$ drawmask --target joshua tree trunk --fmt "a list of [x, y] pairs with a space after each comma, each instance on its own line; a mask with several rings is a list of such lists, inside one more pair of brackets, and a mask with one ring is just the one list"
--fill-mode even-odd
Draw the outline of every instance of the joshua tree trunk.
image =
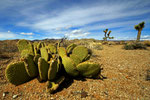
[[137, 37], [137, 41], [140, 41], [141, 31], [143, 30], [139, 30], [138, 33]]

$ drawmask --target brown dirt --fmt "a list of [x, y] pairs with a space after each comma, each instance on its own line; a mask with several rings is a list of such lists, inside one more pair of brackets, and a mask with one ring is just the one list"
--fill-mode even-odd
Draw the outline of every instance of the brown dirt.
[[[18, 95], [17, 100], [71, 100], [82, 100], [80, 99], [87, 100], [135, 100], [150, 100], [150, 81], [146, 81], [147, 70], [150, 70], [150, 48], [147, 49], [149, 50], [126, 50], [122, 49], [122, 45], [115, 45], [111, 46], [104, 46], [104, 48], [105, 49], [97, 51], [95, 49], [92, 58], [92, 60], [97, 62], [102, 65], [101, 67], [103, 68], [102, 73], [103, 76], [107, 77], [107, 79], [101, 80], [94, 79], [78, 80], [73, 80], [73, 82], [67, 83], [64, 84], [70, 84], [67, 86], [65, 86], [54, 94], [52, 94], [46, 93], [46, 83], [39, 83], [37, 79], [35, 79], [27, 83], [23, 84], [19, 86], [15, 86], [9, 83], [5, 78], [4, 71], [8, 63], [13, 60], [18, 58], [9, 59], [5, 59], [0, 61], [0, 99], [5, 100], [11, 100], [13, 96], [17, 94]], [[5, 97], [2, 96], [4, 92], [8, 92]]]

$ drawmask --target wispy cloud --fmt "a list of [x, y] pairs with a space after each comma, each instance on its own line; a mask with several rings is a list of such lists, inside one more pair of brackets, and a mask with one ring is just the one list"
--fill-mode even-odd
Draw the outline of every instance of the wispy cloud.
[[24, 35], [33, 35], [35, 34], [31, 32], [29, 33], [22, 32], [19, 34]]
[[12, 39], [16, 38], [16, 35], [12, 32], [0, 32], [0, 39], [3, 39], [1, 40], [6, 39]]
[[85, 32], [81, 30], [76, 30], [78, 29], [71, 31], [70, 33], [66, 33], [65, 36], [66, 36], [70, 39], [79, 38], [84, 38], [91, 33], [87, 32]]
[[143, 35], [145, 36], [141, 36], [141, 40], [150, 40], [150, 35]]
[[[97, 38], [97, 32], [101, 31], [106, 28], [114, 29], [116, 30], [112, 30], [116, 35], [116, 36], [120, 33], [125, 32], [128, 36], [134, 29], [134, 25], [135, 25], [142, 21], [150, 22], [149, 18], [150, 16], [150, 1], [148, 0], [116, 0], [115, 2], [112, 0], [90, 0], [82, 1], [82, 0], [78, 3], [75, 2], [71, 0], [67, 2], [62, 2], [59, 0], [44, 0], [46, 1], [38, 0], [31, 0], [28, 2], [23, 1], [25, 0], [8, 0], [4, 1], [0, 1], [0, 14], [3, 15], [9, 19], [7, 24], [13, 24], [14, 26], [15, 27], [24, 28], [28, 29], [34, 33], [27, 33], [26, 32], [26, 31], [19, 34], [28, 36], [32, 35], [36, 35], [35, 33], [38, 32], [40, 36], [38, 37], [60, 37], [64, 35], [68, 35], [71, 38], [76, 38], [87, 37], [91, 36]], [[150, 27], [149, 23], [145, 28], [150, 28]], [[3, 16], [0, 16], [0, 20], [4, 18]], [[13, 9], [10, 13], [9, 9]], [[116, 33], [114, 32], [118, 32], [118, 34]]]

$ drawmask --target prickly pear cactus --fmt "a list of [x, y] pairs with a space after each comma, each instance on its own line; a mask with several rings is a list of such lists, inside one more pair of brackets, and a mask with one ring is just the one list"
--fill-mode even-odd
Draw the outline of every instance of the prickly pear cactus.
[[82, 62], [84, 63], [79, 63], [81, 64], [77, 65], [77, 69], [82, 76], [87, 77], [93, 77], [99, 74], [100, 70], [100, 68], [99, 64], [88, 62]]
[[58, 63], [56, 59], [54, 60], [53, 58], [50, 62], [50, 66], [48, 72], [48, 80], [50, 80], [50, 81], [55, 79], [57, 73], [57, 69], [58, 65], [57, 67]]
[[43, 46], [40, 50], [41, 54], [41, 57], [45, 59], [45, 61], [48, 61], [50, 59], [49, 56], [47, 49], [44, 47]]
[[52, 93], [57, 90], [57, 89], [61, 83], [66, 79], [64, 78], [66, 77], [62, 76], [61, 77], [52, 82], [50, 81], [47, 82], [47, 85], [46, 90], [48, 93]]
[[74, 54], [71, 54], [70, 57], [74, 62], [76, 66], [77, 65], [82, 62], [78, 56]]
[[21, 62], [10, 63], [7, 67], [5, 71], [5, 75], [7, 80], [11, 83], [15, 85], [19, 85], [29, 81], [30, 80], [31, 80], [30, 76], [27, 74], [24, 63], [23, 61], [19, 61]]
[[47, 81], [48, 77], [48, 72], [49, 66], [47, 62], [45, 61], [46, 60], [40, 57], [38, 60], [38, 67], [40, 79], [44, 81]]
[[67, 53], [65, 48], [64, 47], [60, 47], [59, 46], [58, 51], [59, 56], [64, 57], [62, 56], [67, 56]]
[[17, 45], [22, 57], [26, 55], [27, 54], [35, 55], [34, 54], [33, 45], [28, 41], [23, 39], [21, 40], [19, 40], [17, 44]]
[[41, 57], [40, 54], [38, 54], [34, 56], [33, 60], [36, 66], [38, 66], [38, 59]]
[[23, 40], [19, 40], [17, 44], [19, 51], [21, 52], [26, 49], [28, 49], [29, 41], [22, 39]]
[[65, 70], [69, 75], [74, 76], [74, 77], [79, 75], [79, 73], [76, 68], [76, 66], [73, 60], [70, 58], [66, 56], [64, 57], [62, 57], [62, 62], [64, 66]]
[[79, 60], [84, 61], [87, 56], [88, 56], [89, 52], [89, 51], [86, 47], [82, 46], [78, 46], [74, 48], [72, 52], [72, 54], [78, 55], [77, 56], [81, 59]]
[[14, 63], [10, 63], [7, 67], [5, 71], [6, 77], [10, 83], [14, 84], [15, 85], [19, 85], [31, 80], [32, 79], [36, 77], [40, 81], [38, 82], [49, 81], [47, 82], [47, 86], [46, 88], [47, 92], [52, 93], [57, 90], [60, 85], [65, 79], [65, 77], [68, 77], [68, 75], [74, 77], [78, 77], [80, 76], [90, 78], [99, 78], [100, 71], [100, 67], [99, 64], [93, 63], [86, 60], [89, 60], [92, 54], [92, 52], [87, 48], [83, 46], [78, 46], [74, 44], [69, 45], [66, 50], [64, 47], [60, 47], [59, 43], [58, 42], [57, 46], [50, 44], [46, 45], [46, 43], [42, 42], [34, 42], [33, 45], [28, 41], [26, 40], [19, 40], [17, 44], [22, 57], [21, 56], [21, 61]]
[[51, 44], [48, 44], [47, 48], [48, 48], [51, 54], [56, 54], [56, 50], [58, 49], [55, 48], [57, 47]]
[[70, 54], [71, 54], [73, 49], [78, 45], [74, 44], [70, 44], [67, 48], [67, 53]]
[[25, 62], [25, 68], [27, 72], [30, 77], [34, 77], [38, 76], [38, 69], [35, 64], [33, 60], [33, 56], [28, 54], [29, 55], [27, 55], [21, 59]]

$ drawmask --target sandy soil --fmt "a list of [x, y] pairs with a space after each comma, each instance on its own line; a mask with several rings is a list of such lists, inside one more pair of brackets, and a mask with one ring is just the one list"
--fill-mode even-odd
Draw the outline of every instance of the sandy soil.
[[27, 83], [23, 84], [19, 86], [15, 86], [9, 83], [5, 78], [4, 71], [8, 63], [12, 61], [14, 59], [19, 59], [15, 57], [10, 59], [1, 60], [0, 63], [1, 64], [0, 69], [0, 99], [3, 100], [9, 100], [13, 99], [13, 96], [17, 96], [16, 99], [19, 100], [150, 100], [150, 80], [146, 80], [147, 73], [150, 68], [150, 48], [147, 49], [149, 50], [126, 50], [122, 49], [122, 45], [114, 45], [112, 46], [104, 46], [104, 48], [105, 49], [97, 51], [95, 49], [92, 58], [92, 60], [97, 62], [102, 65], [101, 67], [103, 68], [102, 73], [103, 76], [107, 77], [107, 79], [101, 80], [94, 79], [90, 79], [80, 80], [81, 79], [71, 80], [71, 79], [63, 83], [63, 84], [58, 91], [54, 94], [52, 94], [46, 93], [46, 83], [39, 83], [37, 79], [35, 79]]

